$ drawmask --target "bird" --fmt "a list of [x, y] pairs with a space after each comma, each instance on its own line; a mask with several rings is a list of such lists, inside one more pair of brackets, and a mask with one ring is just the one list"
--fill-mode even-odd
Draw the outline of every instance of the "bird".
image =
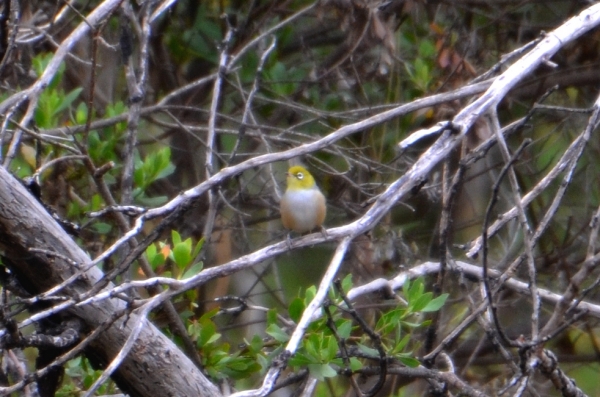
[[287, 187], [285, 192], [281, 198], [280, 207], [281, 219], [284, 227], [289, 230], [299, 233], [305, 233], [322, 226], [324, 220], [326, 215], [326, 201], [324, 196], [316, 184], [314, 178], [307, 169], [301, 166], [291, 166], [286, 175]]

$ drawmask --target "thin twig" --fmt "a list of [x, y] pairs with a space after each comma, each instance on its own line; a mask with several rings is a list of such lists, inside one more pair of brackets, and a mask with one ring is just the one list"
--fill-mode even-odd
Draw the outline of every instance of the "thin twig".
[[482, 229], [482, 244], [483, 248], [482, 253], [482, 278], [485, 290], [485, 297], [488, 303], [488, 309], [494, 325], [503, 342], [511, 346], [513, 345], [504, 332], [499, 322], [496, 312], [496, 308], [493, 297], [488, 275], [488, 238], [487, 233], [489, 221], [494, 207], [498, 199], [500, 185], [506, 174], [511, 170], [513, 165], [520, 156], [523, 151], [532, 141], [525, 139], [514, 154], [506, 162], [492, 188], [492, 195], [485, 213]]

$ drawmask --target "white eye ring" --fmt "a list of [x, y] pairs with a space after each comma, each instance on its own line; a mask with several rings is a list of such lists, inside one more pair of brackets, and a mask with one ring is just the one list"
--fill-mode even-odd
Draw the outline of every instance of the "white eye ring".
[[296, 175], [296, 178], [300, 180], [301, 180], [305, 177], [304, 176], [302, 172], [298, 172]]

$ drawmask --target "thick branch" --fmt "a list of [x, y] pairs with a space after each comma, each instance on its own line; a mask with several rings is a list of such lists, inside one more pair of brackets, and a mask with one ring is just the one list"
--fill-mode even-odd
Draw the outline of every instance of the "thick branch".
[[[28, 191], [4, 169], [0, 167], [0, 247], [7, 264], [30, 294], [35, 295], [45, 291], [60, 283], [78, 270], [76, 264], [88, 263], [90, 259], [60, 227]], [[120, 387], [132, 396], [176, 395], [181, 396], [220, 396], [219, 392], [178, 348], [154, 326], [148, 324], [141, 332], [135, 345], [114, 376]], [[118, 320], [92, 343], [86, 354], [95, 360], [105, 364], [111, 361], [119, 351], [136, 323], [136, 315], [131, 314], [128, 321], [124, 318]], [[94, 329], [108, 319], [112, 313], [125, 309], [127, 305], [122, 301], [114, 298], [83, 306], [71, 306], [66, 312], [81, 319], [88, 329]], [[104, 276], [98, 268], [93, 267], [75, 282], [66, 286], [62, 291], [67, 296], [76, 299]], [[43, 254], [43, 250], [60, 253], [58, 257]], [[173, 368], [185, 368], [185, 371], [173, 371]]]

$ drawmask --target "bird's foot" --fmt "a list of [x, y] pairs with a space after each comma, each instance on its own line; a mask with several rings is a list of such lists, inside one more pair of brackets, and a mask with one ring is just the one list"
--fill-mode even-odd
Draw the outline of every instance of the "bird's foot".
[[327, 231], [325, 227], [321, 225], [320, 227], [320, 231], [323, 237], [326, 238], [328, 237], [328, 235]]

